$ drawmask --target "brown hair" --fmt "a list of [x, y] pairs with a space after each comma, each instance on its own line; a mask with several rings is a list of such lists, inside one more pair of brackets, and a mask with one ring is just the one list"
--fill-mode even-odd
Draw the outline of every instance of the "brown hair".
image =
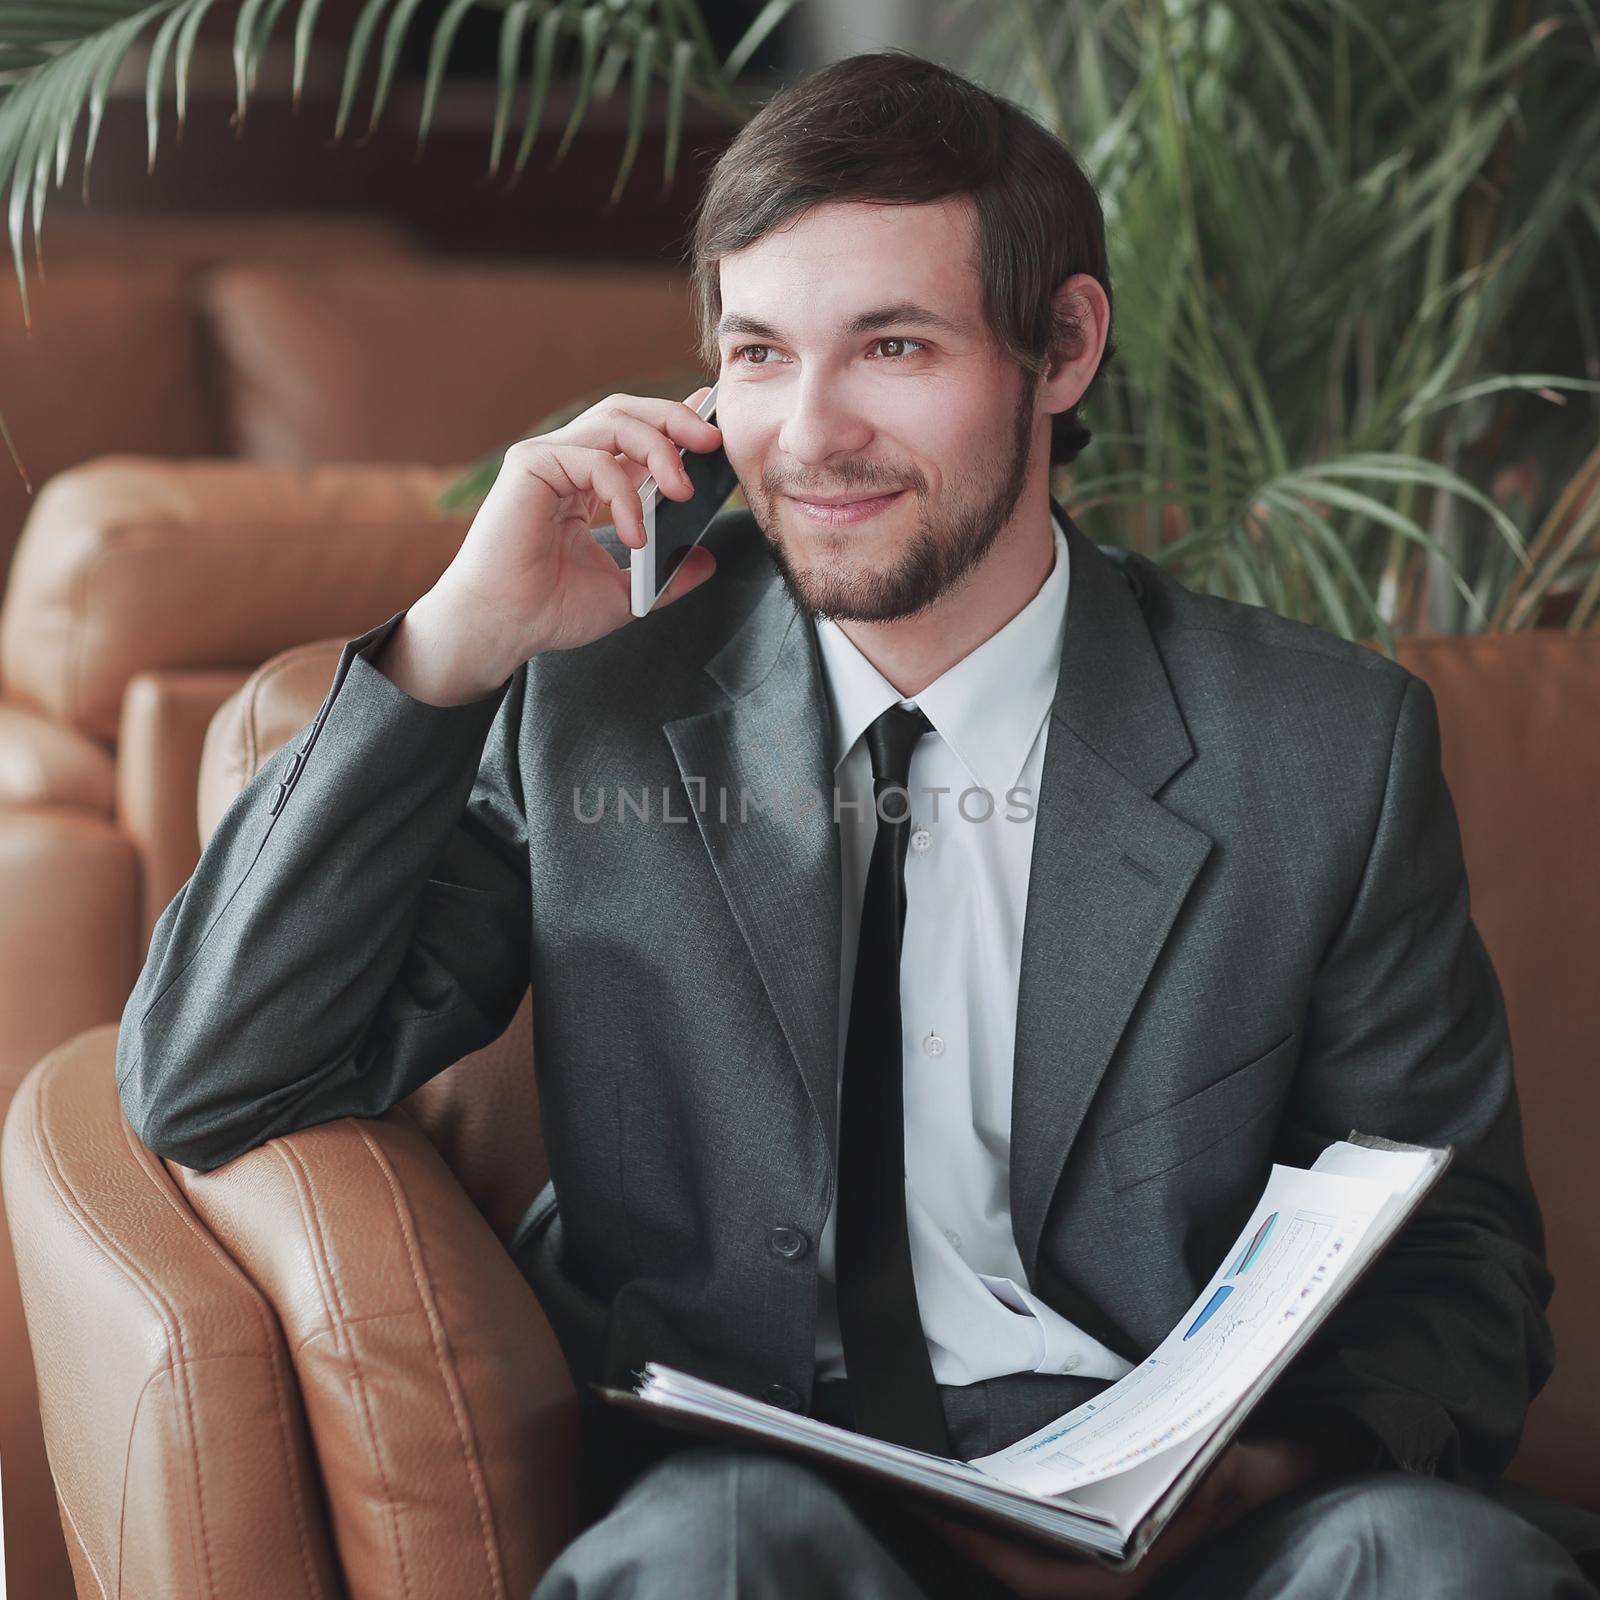
[[[1046, 371], [1056, 350], [1071, 352], [1079, 334], [1075, 320], [1057, 314], [1052, 297], [1068, 276], [1087, 272], [1112, 298], [1102, 212], [1093, 186], [1063, 142], [1020, 107], [938, 64], [896, 48], [854, 55], [819, 69], [775, 95], [738, 134], [717, 162], [698, 201], [689, 249], [702, 361], [713, 374], [721, 364], [716, 329], [722, 313], [718, 260], [755, 242], [816, 205], [833, 201], [916, 204], [965, 195], [974, 201], [984, 319], [1002, 348], [1034, 380]], [[1072, 461], [1092, 437], [1077, 415], [1081, 402], [1053, 417], [1050, 459], [1054, 465]], [[1110, 331], [1087, 398], [1115, 353]]]

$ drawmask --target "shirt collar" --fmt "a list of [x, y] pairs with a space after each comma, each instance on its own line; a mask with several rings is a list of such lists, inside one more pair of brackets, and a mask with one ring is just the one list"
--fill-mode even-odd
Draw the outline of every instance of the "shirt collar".
[[1064, 639], [1070, 578], [1068, 546], [1058, 520], [1052, 515], [1054, 564], [1039, 590], [1011, 620], [912, 698], [902, 697], [831, 619], [818, 617], [815, 625], [823, 674], [833, 716], [833, 752], [835, 773], [868, 726], [890, 705], [918, 704], [977, 784], [999, 801], [1017, 780], [1056, 691]]

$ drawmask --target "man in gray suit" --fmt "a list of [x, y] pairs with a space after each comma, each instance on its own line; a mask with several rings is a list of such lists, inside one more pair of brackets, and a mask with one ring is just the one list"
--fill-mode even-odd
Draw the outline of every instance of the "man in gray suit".
[[[1130, 1578], [1028, 1551], [774, 1456], [695, 1446], [595, 1409], [597, 1521], [540, 1583], [545, 1597], [780, 1595], [1593, 1595], [1563, 1547], [1490, 1493], [1552, 1362], [1540, 1218], [1524, 1165], [1504, 1003], [1475, 928], [1428, 686], [1377, 653], [1261, 610], [1188, 591], [1144, 557], [1090, 543], [1049, 495], [1049, 469], [1088, 441], [1076, 408], [1110, 355], [1111, 301], [1099, 204], [1068, 152], [1017, 109], [932, 64], [885, 52], [835, 64], [774, 99], [722, 157], [697, 218], [695, 272], [719, 427], [681, 403], [617, 394], [557, 431], [515, 444], [451, 567], [419, 602], [346, 645], [317, 719], [247, 785], [161, 920], [119, 1034], [118, 1084], [131, 1124], [156, 1153], [207, 1170], [282, 1134], [343, 1115], [375, 1116], [505, 1027], [532, 979], [536, 1070], [552, 1176], [513, 1245], [580, 1383], [623, 1386], [651, 1359], [871, 1432], [926, 1428], [964, 1458], [997, 1448], [1095, 1393], [1159, 1343], [1214, 1267], [1277, 1160], [1303, 1165], [1351, 1128], [1456, 1149], [1452, 1167]], [[672, 499], [689, 493], [676, 452], [723, 447], [751, 508], [721, 515], [651, 616], [632, 621], [624, 562], [644, 537], [636, 490], [648, 470]]]

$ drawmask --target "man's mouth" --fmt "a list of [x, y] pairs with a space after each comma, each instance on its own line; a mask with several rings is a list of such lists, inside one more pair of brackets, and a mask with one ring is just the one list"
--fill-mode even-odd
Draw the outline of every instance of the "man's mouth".
[[800, 512], [809, 520], [825, 525], [840, 526], [858, 523], [878, 514], [892, 504], [906, 491], [902, 489], [870, 497], [851, 497], [822, 500], [812, 500], [799, 496], [788, 496]]

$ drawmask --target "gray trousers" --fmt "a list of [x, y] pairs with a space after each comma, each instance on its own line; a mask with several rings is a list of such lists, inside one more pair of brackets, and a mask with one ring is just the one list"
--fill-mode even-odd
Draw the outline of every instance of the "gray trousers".
[[[1011, 1592], [942, 1541], [891, 1492], [787, 1457], [737, 1447], [697, 1445], [668, 1454], [637, 1477], [608, 1512], [568, 1547], [540, 1581], [532, 1600], [923, 1600], [1000, 1600]], [[1397, 1472], [1371, 1472], [1330, 1480], [1259, 1508], [1163, 1567], [1144, 1592], [1143, 1600], [1597, 1600], [1599, 1594], [1556, 1539], [1487, 1494], [1435, 1478]]]

